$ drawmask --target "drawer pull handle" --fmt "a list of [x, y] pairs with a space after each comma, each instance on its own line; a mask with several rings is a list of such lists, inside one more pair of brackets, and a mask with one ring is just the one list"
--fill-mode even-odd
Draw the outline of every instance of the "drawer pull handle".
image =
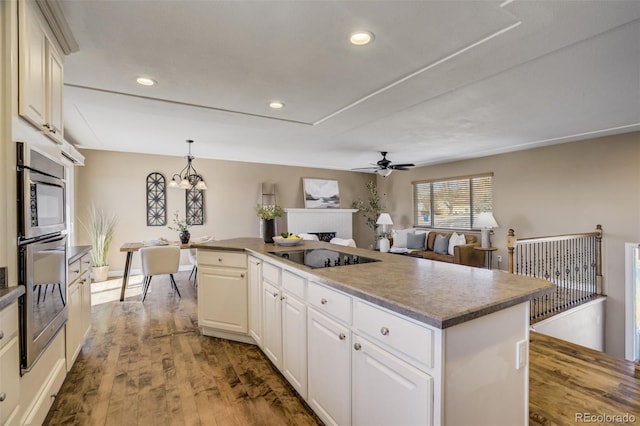
[[245, 274], [240, 274], [240, 277], [243, 278], [245, 277]]
[[278, 296], [278, 293], [274, 293], [273, 296], [275, 298], [279, 297]]
[[390, 330], [386, 327], [382, 327], [380, 330], [380, 333], [384, 336], [390, 335], [389, 334]]
[[218, 258], [218, 261], [221, 262], [222, 262], [222, 258]]
[[0, 340], [4, 338], [4, 331], [2, 330], [0, 330]]
[[287, 299], [286, 295], [283, 295], [283, 297], [282, 295], [280, 299], [283, 300]]
[[0, 402], [1, 402], [5, 401], [6, 397], [6, 393], [5, 392], [1, 392], [0, 395]]
[[354, 349], [357, 351], [361, 350], [362, 347], [361, 344], [357, 343], [354, 344]]
[[70, 272], [76, 273], [76, 274], [80, 272], [80, 270], [79, 269], [75, 269]]
[[344, 333], [340, 333], [339, 336], [338, 336], [341, 341], [342, 341], [346, 339], [346, 335]]
[[321, 300], [321, 304], [323, 304], [323, 305], [328, 303], [327, 299], [323, 298]]

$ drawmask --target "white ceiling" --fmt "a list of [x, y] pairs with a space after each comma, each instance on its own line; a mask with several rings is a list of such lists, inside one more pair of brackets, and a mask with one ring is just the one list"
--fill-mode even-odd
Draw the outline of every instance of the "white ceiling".
[[[392, 162], [425, 165], [611, 134], [640, 130], [640, 1], [231, 1], [173, 1], [61, 0], [63, 9], [81, 50], [65, 58], [65, 138], [82, 148], [185, 156], [187, 149], [186, 139], [194, 139], [193, 154], [197, 157], [339, 169], [361, 168], [380, 159], [378, 151], [388, 151]], [[349, 45], [348, 36], [354, 29], [366, 29], [376, 34], [374, 43], [360, 47]], [[159, 83], [146, 88], [135, 83], [136, 76], [149, 76]], [[272, 99], [283, 100], [285, 108], [276, 112], [267, 106]]]

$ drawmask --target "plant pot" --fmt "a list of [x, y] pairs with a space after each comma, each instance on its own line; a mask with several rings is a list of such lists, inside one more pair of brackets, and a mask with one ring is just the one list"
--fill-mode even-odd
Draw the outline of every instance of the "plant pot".
[[276, 220], [273, 219], [269, 220], [263, 220], [262, 223], [262, 229], [263, 241], [266, 243], [273, 243], [273, 238], [275, 235], [275, 221]]
[[183, 231], [179, 233], [179, 237], [182, 244], [188, 244], [190, 237], [190, 233], [187, 231]]
[[93, 280], [95, 282], [100, 282], [105, 281], [108, 279], [108, 275], [109, 267], [107, 264], [106, 266], [96, 267], [95, 266], [92, 268]]

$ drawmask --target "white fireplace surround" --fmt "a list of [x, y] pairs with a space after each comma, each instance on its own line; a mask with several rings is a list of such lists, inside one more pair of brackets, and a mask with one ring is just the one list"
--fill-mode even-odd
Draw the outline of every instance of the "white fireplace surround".
[[297, 234], [302, 233], [325, 232], [335, 232], [338, 238], [350, 239], [353, 238], [353, 214], [359, 210], [355, 209], [315, 209], [293, 208], [285, 208], [288, 232]]

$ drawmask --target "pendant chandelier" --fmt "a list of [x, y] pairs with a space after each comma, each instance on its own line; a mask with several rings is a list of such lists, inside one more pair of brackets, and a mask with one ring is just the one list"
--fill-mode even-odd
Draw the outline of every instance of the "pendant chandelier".
[[189, 145], [189, 152], [187, 156], [187, 164], [179, 173], [174, 175], [168, 186], [170, 188], [189, 189], [194, 188], [200, 190], [206, 190], [207, 187], [202, 176], [195, 169], [192, 164], [193, 159], [195, 158], [191, 153], [191, 145], [195, 142], [192, 140], [185, 140]]

